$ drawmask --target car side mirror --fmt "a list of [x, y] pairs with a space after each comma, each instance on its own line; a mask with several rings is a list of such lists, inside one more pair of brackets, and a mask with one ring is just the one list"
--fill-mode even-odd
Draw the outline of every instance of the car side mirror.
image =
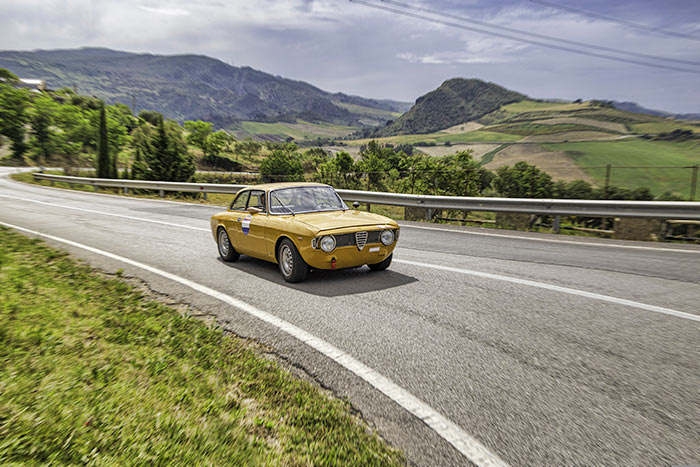
[[353, 207], [354, 209], [358, 209], [360, 205], [361, 204], [357, 201], [353, 202]]
[[252, 206], [247, 208], [247, 212], [251, 214], [256, 214], [262, 212], [261, 208], [253, 207]]

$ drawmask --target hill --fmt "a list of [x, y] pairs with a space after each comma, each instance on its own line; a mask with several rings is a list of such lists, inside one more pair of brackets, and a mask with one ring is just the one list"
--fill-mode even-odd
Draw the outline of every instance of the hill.
[[236, 67], [210, 57], [199, 55], [171, 55], [138, 54], [101, 48], [83, 48], [67, 50], [0, 51], [0, 68], [6, 68], [19, 76], [45, 79], [50, 88], [77, 87], [80, 93], [105, 99], [108, 103], [121, 102], [132, 106], [136, 112], [142, 109], [157, 110], [166, 116], [180, 121], [196, 119], [211, 121], [218, 127], [229, 127], [238, 121], [279, 122], [294, 122], [298, 119], [311, 122], [325, 122], [351, 126], [376, 125], [406, 110], [409, 104], [394, 101], [369, 99], [324, 91], [308, 83], [276, 76], [248, 67]]
[[526, 96], [494, 84], [475, 79], [454, 78], [444, 82], [440, 87], [418, 98], [410, 110], [393, 122], [376, 130], [370, 135], [375, 137], [414, 134], [427, 134], [480, 118], [498, 109], [503, 105], [524, 100]]
[[663, 117], [667, 117], [684, 120], [700, 120], [700, 113], [673, 114], [668, 112], [657, 110], [649, 109], [641, 106], [635, 102], [631, 102], [627, 101], [623, 102], [615, 101], [611, 101], [612, 105], [617, 109], [635, 113], [639, 113]]

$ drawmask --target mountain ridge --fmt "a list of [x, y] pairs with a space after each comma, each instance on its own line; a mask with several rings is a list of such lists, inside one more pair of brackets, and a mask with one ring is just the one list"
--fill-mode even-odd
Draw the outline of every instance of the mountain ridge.
[[[219, 127], [225, 127], [241, 120], [250, 120], [263, 122], [305, 120], [330, 122], [349, 125], [378, 124], [375, 111], [389, 115], [401, 112], [410, 104], [396, 101], [371, 99], [339, 93], [327, 92], [306, 82], [277, 76], [246, 66], [237, 67], [207, 56], [195, 54], [163, 55], [147, 53], [135, 53], [104, 48], [86, 47], [87, 48], [25, 51], [0, 51], [0, 67], [5, 68], [22, 77], [43, 78], [51, 88], [78, 86], [80, 92], [104, 99], [109, 103], [120, 102], [134, 106], [136, 111], [144, 109], [159, 111], [168, 117], [181, 121], [194, 119], [209, 120]], [[343, 103], [356, 106], [349, 110]]]
[[498, 109], [503, 105], [524, 100], [528, 97], [518, 92], [509, 90], [497, 84], [478, 79], [453, 78], [443, 82], [438, 88], [419, 97], [411, 108], [396, 120], [372, 131], [371, 136], [391, 136], [403, 134], [424, 134], [434, 132], [480, 118]]

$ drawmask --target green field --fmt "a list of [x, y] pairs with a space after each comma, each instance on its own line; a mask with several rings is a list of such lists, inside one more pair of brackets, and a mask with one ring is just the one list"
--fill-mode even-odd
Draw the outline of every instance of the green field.
[[312, 123], [301, 121], [294, 123], [287, 123], [283, 122], [271, 123], [244, 121], [238, 124], [234, 131], [239, 140], [248, 137], [256, 139], [273, 139], [282, 140], [291, 137], [297, 140], [312, 139], [328, 137], [333, 138], [338, 138], [346, 136], [358, 128], [348, 126], [336, 125], [329, 123]]
[[187, 316], [185, 309], [175, 310], [148, 296], [119, 277], [106, 277], [72, 260], [67, 254], [0, 227], [0, 444], [0, 465], [402, 465], [402, 454], [388, 446], [357, 417], [346, 402], [328, 396], [311, 384], [295, 377], [265, 356], [261, 347]]
[[393, 112], [385, 110], [369, 107], [362, 106], [354, 104], [335, 101], [333, 103], [338, 106], [346, 109], [353, 113], [358, 114], [362, 114], [379, 118], [385, 120], [397, 118], [403, 114], [400, 112]]
[[593, 108], [589, 102], [575, 103], [570, 103], [546, 102], [525, 100], [523, 101], [514, 103], [503, 106], [502, 109], [508, 112], [515, 113], [531, 112], [550, 111], [574, 111]]
[[675, 120], [663, 120], [659, 120], [659, 121], [643, 123], [632, 124], [631, 127], [634, 132], [638, 134], [656, 134], [664, 132], [668, 133], [674, 130], [680, 129], [681, 130], [690, 130], [700, 134], [700, 125], [689, 122], [682, 122]]
[[[617, 166], [691, 166], [700, 164], [700, 142], [675, 142], [653, 141], [638, 139], [627, 139], [618, 141], [602, 142], [553, 143], [540, 144], [545, 148], [554, 151], [564, 151], [600, 185], [605, 183], [605, 165], [610, 164]], [[610, 184], [628, 188], [648, 187], [655, 196], [668, 191], [676, 193], [685, 198], [689, 197], [692, 169], [680, 168], [646, 169], [612, 168]]]
[[418, 142], [435, 142], [436, 144], [448, 142], [453, 143], [472, 143], [483, 142], [487, 143], [502, 142], [512, 142], [520, 140], [522, 136], [490, 131], [477, 130], [475, 131], [460, 133], [452, 133], [440, 132], [424, 134], [401, 135], [378, 138], [371, 138], [347, 141], [347, 145], [363, 145], [374, 139], [380, 143], [403, 144], [414, 144]]

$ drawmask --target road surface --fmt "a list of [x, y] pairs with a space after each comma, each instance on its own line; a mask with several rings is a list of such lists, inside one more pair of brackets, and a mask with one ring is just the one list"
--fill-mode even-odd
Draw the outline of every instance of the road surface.
[[367, 268], [332, 272], [312, 272], [304, 284], [285, 284], [274, 265], [245, 257], [229, 265], [219, 260], [207, 219], [220, 208], [61, 190], [18, 183], [1, 176], [8, 168], [0, 168], [0, 223], [22, 228], [27, 235], [49, 235], [48, 243], [67, 250], [96, 267], [145, 279], [151, 288], [217, 317], [221, 325], [235, 334], [259, 340], [294, 371], [300, 372], [349, 401], [386, 440], [405, 451], [410, 462], [417, 465], [663, 465], [700, 463], [700, 246], [629, 242], [403, 222], [394, 264], [385, 272], [373, 273]]

